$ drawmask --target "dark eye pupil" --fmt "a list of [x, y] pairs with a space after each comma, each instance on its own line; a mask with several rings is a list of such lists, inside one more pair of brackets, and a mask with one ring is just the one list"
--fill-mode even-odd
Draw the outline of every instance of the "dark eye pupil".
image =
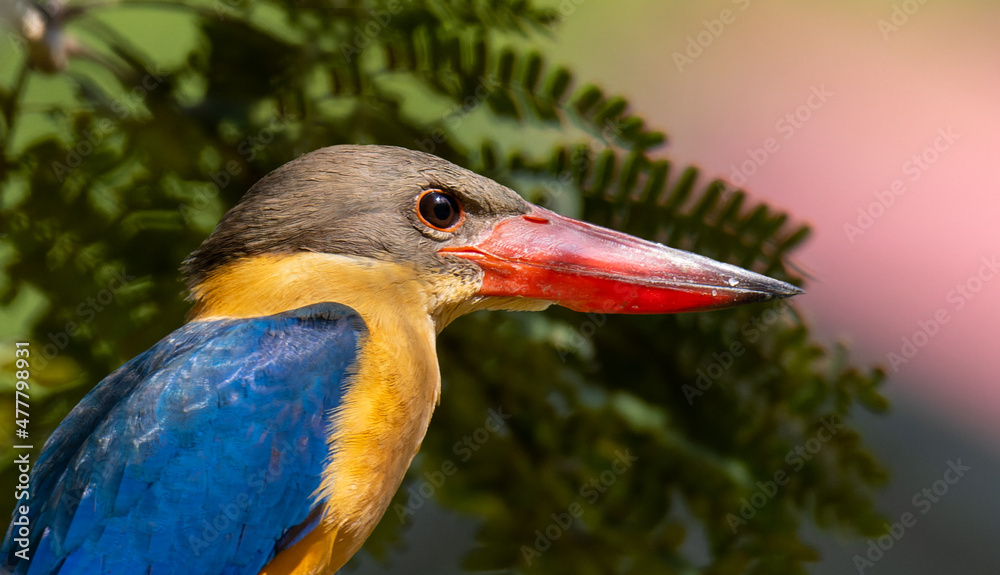
[[453, 216], [453, 209], [450, 203], [445, 199], [438, 197], [434, 201], [433, 212], [438, 221], [442, 222], [446, 222]]
[[444, 229], [450, 228], [456, 224], [460, 216], [460, 209], [456, 199], [451, 195], [441, 192], [429, 192], [422, 196], [419, 203], [419, 210], [420, 214], [425, 221], [432, 226], [437, 228]]

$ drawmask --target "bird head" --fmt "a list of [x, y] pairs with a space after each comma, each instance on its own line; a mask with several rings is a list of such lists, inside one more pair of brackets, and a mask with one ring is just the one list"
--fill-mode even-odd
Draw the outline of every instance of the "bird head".
[[431, 155], [395, 147], [343, 145], [316, 150], [282, 166], [255, 184], [184, 264], [198, 316], [262, 315], [321, 301], [333, 301], [363, 308], [368, 303], [397, 297], [426, 310], [439, 331], [456, 316], [478, 309], [538, 310], [554, 303], [582, 312], [625, 313], [668, 313], [714, 309], [796, 295], [801, 289], [737, 267], [556, 214], [527, 202], [507, 187]]

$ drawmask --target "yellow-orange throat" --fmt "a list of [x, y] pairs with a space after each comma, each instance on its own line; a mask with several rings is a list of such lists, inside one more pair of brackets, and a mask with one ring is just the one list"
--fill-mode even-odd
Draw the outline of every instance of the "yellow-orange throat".
[[364, 320], [369, 334], [361, 340], [357, 363], [344, 386], [342, 405], [329, 418], [328, 442], [331, 456], [315, 499], [325, 502], [324, 522], [298, 544], [282, 552], [263, 572], [269, 575], [334, 572], [359, 549], [386, 510], [424, 436], [441, 389], [435, 346], [437, 328], [430, 308], [435, 300], [430, 285], [405, 266], [309, 252], [247, 259], [224, 267], [193, 290], [197, 303], [193, 311], [193, 320], [264, 316], [321, 302], [336, 302], [355, 309]]

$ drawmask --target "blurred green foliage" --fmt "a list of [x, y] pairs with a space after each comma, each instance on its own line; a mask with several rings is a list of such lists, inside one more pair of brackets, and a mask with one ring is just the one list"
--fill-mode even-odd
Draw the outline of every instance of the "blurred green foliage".
[[[649, 154], [665, 140], [631, 112], [627, 101], [579, 80], [538, 51], [537, 38], [558, 33], [559, 6], [542, 7], [526, 0], [486, 1], [187, 0], [124, 0], [117, 2], [6, 3], [0, 55], [0, 302], [6, 351], [16, 339], [33, 342], [30, 437], [36, 448], [73, 405], [106, 374], [183, 323], [187, 307], [176, 268], [260, 176], [302, 153], [336, 143], [376, 143], [423, 149], [516, 188], [528, 198], [566, 213], [802, 284], [787, 268], [787, 257], [808, 235], [805, 227], [717, 181], [699, 184], [697, 172]], [[479, 313], [455, 322], [439, 338], [444, 397], [412, 472], [366, 549], [380, 556], [390, 552], [421, 502], [407, 490], [431, 492], [435, 503], [479, 519], [478, 545], [465, 557], [468, 570], [504, 569], [543, 573], [801, 573], [816, 554], [799, 536], [804, 521], [848, 533], [878, 534], [881, 522], [872, 508], [872, 490], [887, 478], [848, 423], [852, 409], [886, 410], [877, 388], [883, 373], [855, 369], [842, 348], [826, 349], [814, 342], [792, 303], [677, 316], [615, 317], [556, 309], [540, 314]], [[13, 492], [13, 352], [3, 357], [0, 463], [5, 494]], [[510, 415], [498, 431], [482, 431], [491, 408]], [[446, 469], [445, 485], [429, 490], [427, 476]], [[14, 499], [4, 497], [0, 511], [8, 515]]]

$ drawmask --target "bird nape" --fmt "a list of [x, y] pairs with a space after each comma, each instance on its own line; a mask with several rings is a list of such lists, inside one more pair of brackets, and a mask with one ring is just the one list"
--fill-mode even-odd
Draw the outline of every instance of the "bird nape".
[[435, 336], [456, 317], [480, 309], [541, 310], [554, 303], [579, 311], [617, 313], [669, 313], [712, 309], [797, 295], [801, 289], [742, 269], [555, 214], [531, 204], [498, 183], [427, 154], [385, 146], [335, 146], [312, 152], [275, 170], [254, 185], [183, 265], [194, 304], [191, 321], [105, 378], [77, 405], [50, 437], [32, 473], [30, 499], [16, 510], [2, 547], [3, 568], [11, 573], [302, 574], [331, 573], [342, 566], [362, 545], [387, 508], [423, 438], [440, 392]]

